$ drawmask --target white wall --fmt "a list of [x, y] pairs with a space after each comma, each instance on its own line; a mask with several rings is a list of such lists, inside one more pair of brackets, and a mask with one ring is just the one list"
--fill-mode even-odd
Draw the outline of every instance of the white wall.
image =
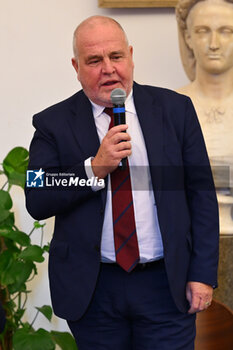
[[[28, 148], [33, 132], [31, 121], [32, 115], [50, 105], [69, 96], [77, 91], [80, 87], [70, 62], [72, 55], [72, 35], [77, 24], [87, 17], [96, 14], [101, 14], [111, 16], [120, 22], [126, 31], [130, 42], [134, 46], [135, 80], [141, 83], [156, 85], [174, 89], [188, 82], [182, 67], [179, 55], [176, 24], [174, 9], [98, 9], [98, 0], [0, 0], [0, 46], [1, 50], [0, 61], [0, 143], [0, 163], [11, 148], [15, 146], [23, 146]], [[32, 305], [40, 306], [46, 303], [50, 303], [47, 278], [47, 268], [45, 264], [39, 270], [39, 274], [32, 286], [33, 290], [31, 297]], [[13, 189], [18, 226], [23, 230], [29, 231], [33, 221], [25, 211], [23, 192], [19, 189]], [[53, 329], [66, 330], [66, 323], [54, 318]], [[52, 229], [52, 220], [47, 223], [45, 242], [51, 239]], [[42, 316], [35, 326], [49, 328], [49, 324]], [[31, 320], [34, 314], [32, 312], [28, 316]]]

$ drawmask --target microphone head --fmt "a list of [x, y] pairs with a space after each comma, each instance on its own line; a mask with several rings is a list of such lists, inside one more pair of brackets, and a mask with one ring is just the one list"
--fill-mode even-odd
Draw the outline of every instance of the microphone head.
[[111, 100], [114, 106], [115, 105], [124, 105], [124, 103], [126, 99], [126, 93], [123, 89], [118, 88], [114, 89], [111, 93]]

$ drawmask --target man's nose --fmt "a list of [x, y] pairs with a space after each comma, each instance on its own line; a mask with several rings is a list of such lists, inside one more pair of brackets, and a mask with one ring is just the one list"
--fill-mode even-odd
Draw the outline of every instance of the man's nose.
[[102, 69], [103, 73], [107, 74], [111, 74], [115, 72], [115, 69], [113, 64], [111, 60], [112, 59], [106, 58], [105, 58], [102, 63]]
[[211, 34], [210, 41], [210, 48], [211, 50], [215, 50], [219, 49], [220, 43], [219, 38], [219, 34], [215, 31], [214, 30]]

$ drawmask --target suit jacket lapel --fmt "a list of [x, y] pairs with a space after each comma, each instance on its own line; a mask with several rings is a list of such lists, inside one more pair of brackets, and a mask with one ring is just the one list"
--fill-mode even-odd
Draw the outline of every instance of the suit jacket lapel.
[[92, 107], [90, 102], [82, 91], [77, 94], [77, 99], [72, 106], [72, 116], [70, 121], [70, 125], [72, 132], [73, 132], [80, 149], [83, 154], [83, 159], [87, 159], [91, 156], [95, 156], [100, 145], [99, 138], [97, 132], [93, 115], [92, 111]]
[[[73, 104], [72, 109], [72, 116], [70, 122], [71, 129], [74, 134], [77, 141], [78, 146], [82, 153], [82, 158], [85, 160], [92, 156], [95, 156], [97, 152], [100, 145], [99, 137], [97, 131], [92, 110], [92, 107], [90, 102], [86, 96], [83, 91], [78, 93], [76, 103]], [[108, 182], [106, 178], [105, 185], [105, 189], [101, 190], [101, 194], [103, 205], [105, 208], [107, 190]]]
[[135, 106], [143, 134], [147, 150], [151, 176], [152, 182], [153, 187], [155, 195], [156, 203], [158, 203], [160, 199], [162, 184], [162, 175], [163, 153], [163, 125], [162, 110], [158, 103], [156, 105], [156, 99], [146, 92], [144, 87], [134, 83], [133, 91], [134, 99]]

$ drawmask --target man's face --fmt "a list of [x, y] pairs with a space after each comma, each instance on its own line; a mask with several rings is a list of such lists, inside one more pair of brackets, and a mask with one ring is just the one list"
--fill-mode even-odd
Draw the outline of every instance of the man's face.
[[87, 97], [95, 103], [104, 106], [111, 106], [111, 102], [110, 95], [113, 89], [118, 88], [125, 89], [127, 97], [131, 90], [133, 82], [133, 70], [134, 66], [132, 58], [132, 47], [129, 47], [123, 32], [118, 26], [112, 23], [100, 23], [90, 27], [91, 26], [80, 29], [77, 40], [78, 60], [72, 59], [72, 63], [77, 73], [78, 79], [80, 82]]
[[211, 74], [218, 74], [223, 73], [233, 68], [233, 5], [220, 0], [208, 0], [199, 2], [192, 8], [188, 16], [187, 23], [186, 42], [193, 51], [196, 61], [197, 69], [198, 67]]

